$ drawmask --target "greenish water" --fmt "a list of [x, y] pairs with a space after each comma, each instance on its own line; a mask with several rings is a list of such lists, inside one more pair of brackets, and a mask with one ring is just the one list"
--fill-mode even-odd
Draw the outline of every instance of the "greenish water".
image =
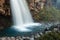
[[50, 23], [40, 23], [43, 25], [38, 26], [33, 26], [35, 27], [32, 26], [27, 28], [33, 31], [26, 32], [22, 32], [15, 29], [11, 27], [7, 28], [5, 28], [5, 29], [0, 31], [0, 37], [8, 36], [8, 37], [12, 36], [16, 37], [14, 36], [30, 36], [38, 34], [36, 33], [44, 32], [45, 29], [50, 27], [54, 24]]
[[1, 31], [0, 32], [0, 37], [5, 36], [30, 36], [35, 34], [39, 32], [43, 32], [45, 28], [46, 27], [40, 26], [39, 27], [29, 28], [30, 29], [33, 31], [29, 32], [20, 32], [12, 28], [7, 28]]

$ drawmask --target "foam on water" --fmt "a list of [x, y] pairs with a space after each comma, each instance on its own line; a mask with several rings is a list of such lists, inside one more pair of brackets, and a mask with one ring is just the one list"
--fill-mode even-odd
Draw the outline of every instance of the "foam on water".
[[17, 25], [13, 26], [14, 29], [21, 32], [29, 32], [34, 31], [28, 28], [38, 27], [42, 25], [39, 23], [30, 23], [28, 24]]
[[30, 12], [28, 7], [27, 4], [26, 0], [10, 0], [11, 7], [13, 19], [14, 25], [12, 27], [18, 31], [27, 32], [32, 31], [31, 29], [27, 29], [29, 28], [27, 27], [32, 28], [36, 26], [38, 26], [42, 25], [38, 23], [34, 23]]

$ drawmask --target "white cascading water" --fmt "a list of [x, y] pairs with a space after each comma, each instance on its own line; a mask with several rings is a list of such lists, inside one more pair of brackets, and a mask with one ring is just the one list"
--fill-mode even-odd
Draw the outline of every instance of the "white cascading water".
[[13, 20], [14, 23], [13, 28], [19, 31], [25, 32], [30, 31], [32, 30], [28, 29], [26, 28], [28, 27], [35, 26], [42, 25], [38, 23], [34, 23], [32, 17], [28, 8], [26, 0], [10, 0], [11, 8], [12, 12]]

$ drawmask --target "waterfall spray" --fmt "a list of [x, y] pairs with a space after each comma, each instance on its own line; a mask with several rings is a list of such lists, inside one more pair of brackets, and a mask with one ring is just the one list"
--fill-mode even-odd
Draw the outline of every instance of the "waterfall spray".
[[19, 31], [26, 32], [33, 31], [30, 29], [28, 29], [28, 27], [31, 28], [36, 26], [40, 26], [42, 24], [38, 23], [34, 23], [31, 15], [28, 7], [27, 4], [26, 0], [10, 0], [11, 7], [13, 19], [14, 25], [12, 27], [17, 30]]

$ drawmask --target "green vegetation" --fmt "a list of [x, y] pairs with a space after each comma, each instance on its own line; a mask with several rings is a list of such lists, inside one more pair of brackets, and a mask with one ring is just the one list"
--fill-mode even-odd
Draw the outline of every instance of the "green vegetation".
[[58, 8], [52, 7], [46, 7], [48, 8], [45, 7], [44, 9], [40, 10], [40, 11], [35, 18], [35, 20], [39, 20], [40, 22], [40, 20], [47, 21], [59, 21], [60, 19], [60, 10], [56, 9]]
[[60, 40], [60, 33], [58, 32], [51, 32], [46, 34], [45, 34], [40, 37], [39, 40]]

